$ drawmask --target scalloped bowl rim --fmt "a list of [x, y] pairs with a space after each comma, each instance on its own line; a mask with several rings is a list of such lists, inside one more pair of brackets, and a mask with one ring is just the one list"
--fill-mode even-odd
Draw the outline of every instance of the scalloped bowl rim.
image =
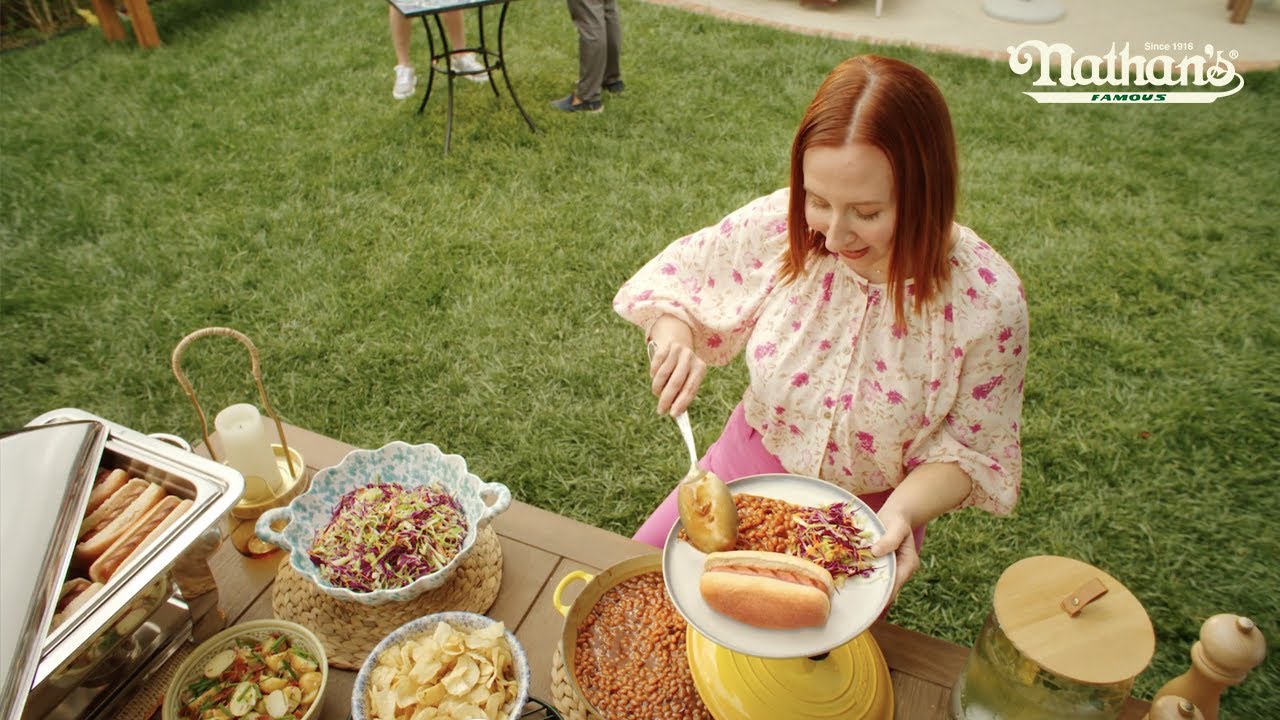
[[[464, 611], [443, 611], [422, 616], [409, 621], [392, 631], [379, 642], [368, 655], [359, 669], [352, 688], [351, 707], [351, 720], [370, 720], [365, 711], [365, 697], [369, 677], [379, 658], [387, 648], [408, 638], [426, 635], [439, 623], [456, 619], [464, 619], [470, 629], [487, 626], [501, 622], [485, 615]], [[517, 687], [516, 703], [503, 720], [517, 720], [528, 701], [531, 684], [531, 672], [526, 652], [510, 628], [504, 624], [504, 636], [512, 653], [513, 669], [516, 675]]]
[[[321, 576], [318, 568], [308, 557], [303, 542], [309, 547], [311, 540], [320, 529], [297, 523], [295, 510], [321, 503], [331, 512], [331, 505], [315, 491], [333, 477], [339, 477], [353, 463], [364, 457], [375, 459], [391, 451], [401, 449], [427, 454], [427, 459], [443, 466], [454, 465], [463, 480], [472, 484], [480, 495], [488, 488], [510, 491], [502, 483], [486, 482], [470, 471], [465, 458], [457, 454], [446, 453], [434, 443], [411, 444], [397, 439], [376, 449], [353, 448], [336, 464], [317, 471], [306, 492], [293, 499], [285, 508], [289, 512], [290, 524], [277, 534], [288, 542], [286, 548], [292, 568], [330, 596], [373, 606], [410, 600], [426, 592], [443, 586], [474, 547], [479, 536], [480, 517], [473, 519], [464, 505], [468, 523], [467, 533], [459, 551], [445, 566], [402, 587], [361, 592], [332, 584]], [[369, 484], [365, 482], [359, 485], [353, 484], [346, 491]], [[444, 488], [457, 500], [456, 492], [451, 488]], [[304, 531], [312, 537], [301, 537]]]
[[179, 693], [199, 664], [203, 663], [216, 651], [220, 651], [231, 644], [237, 638], [256, 633], [281, 632], [303, 640], [309, 651], [314, 651], [322, 674], [321, 685], [315, 700], [301, 720], [312, 720], [323, 706], [329, 680], [329, 669], [326, 650], [314, 632], [302, 625], [288, 621], [276, 619], [259, 619], [237, 624], [224, 629], [198, 645], [178, 667], [168, 685], [162, 700], [162, 720], [178, 720]]

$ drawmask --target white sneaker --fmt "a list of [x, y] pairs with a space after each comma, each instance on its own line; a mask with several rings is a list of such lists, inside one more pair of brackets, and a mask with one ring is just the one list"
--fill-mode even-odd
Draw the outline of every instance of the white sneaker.
[[457, 73], [468, 73], [462, 76], [474, 82], [483, 83], [489, 81], [489, 76], [484, 67], [477, 59], [473, 52], [453, 54], [450, 59], [450, 65], [452, 70]]
[[397, 65], [395, 68], [395, 83], [393, 89], [393, 97], [398, 100], [403, 100], [412, 96], [415, 92], [417, 79], [414, 67], [402, 65]]

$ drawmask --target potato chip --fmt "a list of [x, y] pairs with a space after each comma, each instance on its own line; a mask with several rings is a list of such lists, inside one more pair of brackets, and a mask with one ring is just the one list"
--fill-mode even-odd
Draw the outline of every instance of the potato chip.
[[443, 678], [442, 682], [448, 690], [450, 694], [456, 697], [463, 697], [469, 694], [470, 689], [477, 684], [479, 676], [479, 668], [474, 659], [467, 654], [459, 657], [452, 671]]
[[410, 639], [387, 648], [370, 674], [367, 702], [377, 720], [499, 720], [518, 692], [511, 650], [506, 641], [504, 624], [496, 623], [479, 629], [462, 631], [440, 622], [430, 634]]
[[448, 695], [448, 690], [441, 682], [428, 687], [424, 686], [418, 689], [417, 694], [418, 703], [422, 706], [437, 707], [441, 701], [445, 699]]

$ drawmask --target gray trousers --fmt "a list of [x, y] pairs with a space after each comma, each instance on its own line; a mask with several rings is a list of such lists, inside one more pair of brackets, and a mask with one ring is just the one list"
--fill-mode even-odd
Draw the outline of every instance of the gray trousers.
[[580, 100], [595, 101], [600, 99], [603, 84], [615, 82], [621, 79], [620, 61], [621, 31], [616, 0], [567, 0], [570, 14], [579, 34], [579, 78], [574, 92]]

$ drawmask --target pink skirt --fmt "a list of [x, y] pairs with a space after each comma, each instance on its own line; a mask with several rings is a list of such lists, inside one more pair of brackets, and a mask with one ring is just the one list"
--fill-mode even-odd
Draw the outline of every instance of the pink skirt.
[[[776, 457], [764, 447], [759, 433], [746, 421], [744, 409], [741, 402], [732, 412], [719, 438], [709, 447], [699, 463], [700, 468], [713, 473], [726, 482], [730, 482], [753, 475], [789, 472]], [[674, 488], [635, 533], [633, 539], [661, 549], [678, 517], [677, 494]], [[878, 511], [893, 491], [889, 490], [858, 496], [874, 511]], [[925, 529], [924, 525], [913, 530], [917, 551], [922, 547]]]

